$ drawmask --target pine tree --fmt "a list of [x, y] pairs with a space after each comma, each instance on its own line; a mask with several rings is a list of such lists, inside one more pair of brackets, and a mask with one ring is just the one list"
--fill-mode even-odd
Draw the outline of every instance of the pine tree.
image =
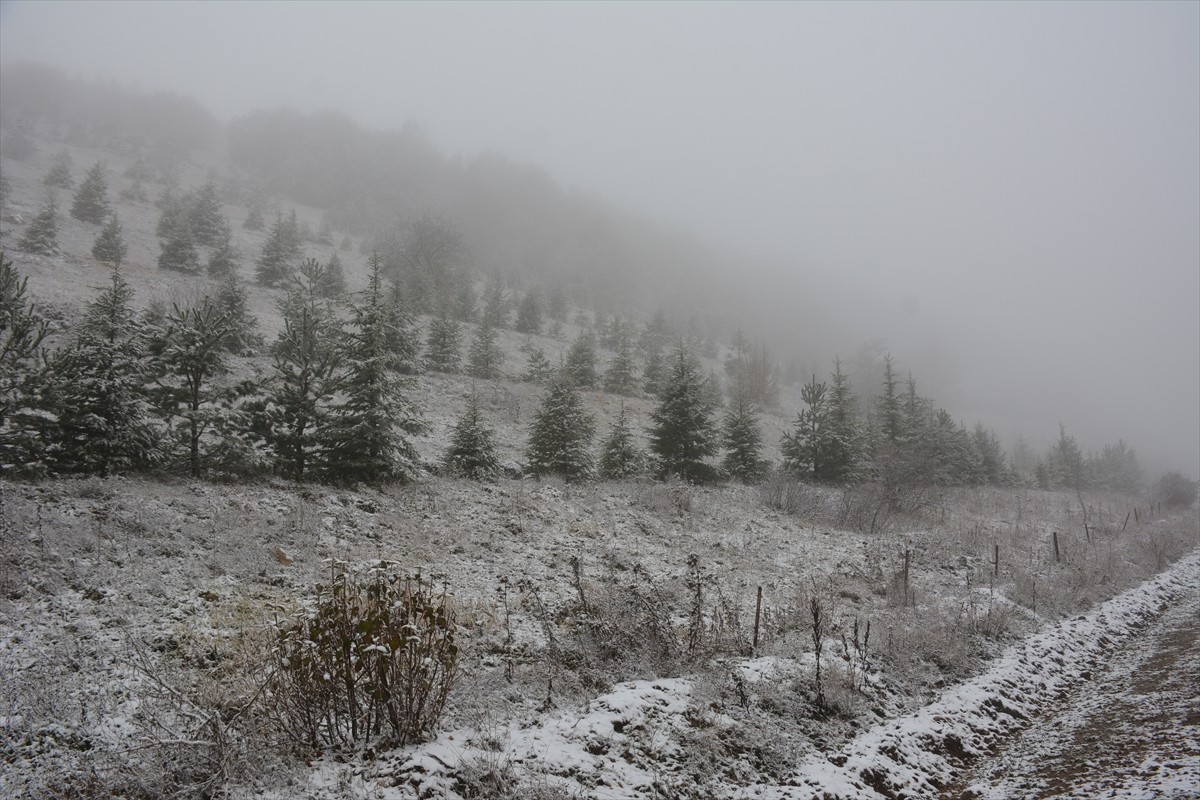
[[607, 366], [604, 377], [604, 389], [609, 392], [624, 395], [633, 395], [637, 389], [632, 342], [627, 326], [621, 324], [614, 333], [613, 346], [614, 356]]
[[1085, 489], [1084, 476], [1084, 462], [1082, 452], [1074, 437], [1066, 433], [1065, 425], [1060, 422], [1060, 437], [1051, 447], [1047, 457], [1047, 465], [1051, 488], [1066, 488], [1077, 490]]
[[1033, 476], [1034, 482], [1038, 489], [1044, 490], [1048, 490], [1052, 489], [1050, 473], [1049, 468], [1046, 462], [1040, 460], [1034, 465], [1033, 472]]
[[639, 338], [638, 348], [642, 356], [648, 363], [653, 353], [661, 353], [671, 336], [672, 326], [664, 311], [660, 308], [655, 313], [650, 322], [646, 323]]
[[[988, 477], [984, 461], [984, 452], [978, 447], [970, 429], [960, 421], [954, 428], [954, 471], [945, 482], [946, 485], [960, 485], [981, 486], [987, 483]], [[938, 416], [944, 411], [939, 409]]]
[[324, 471], [323, 437], [330, 418], [333, 399], [337, 390], [340, 359], [332, 310], [312, 285], [293, 285], [282, 307], [284, 326], [272, 348], [274, 373], [269, 410], [270, 441], [277, 471], [300, 481]]
[[332, 246], [334, 242], [332, 225], [327, 216], [323, 216], [320, 225], [316, 239], [316, 243], [325, 246]]
[[220, 242], [228, 223], [222, 214], [222, 207], [215, 182], [209, 179], [191, 199], [188, 210], [189, 220], [196, 243], [203, 246], [212, 246]]
[[[724, 396], [721, 379], [714, 370], [710, 370], [705, 379], [703, 389], [705, 400], [714, 411], [724, 406]], [[747, 396], [747, 401], [752, 403], [757, 404], [750, 392], [749, 388], [744, 387], [742, 390]]]
[[801, 398], [806, 407], [799, 412], [793, 432], [784, 434], [781, 449], [784, 468], [801, 479], [820, 483], [829, 480], [826, 461], [831, 449], [830, 410], [826, 384], [817, 381], [815, 376], [801, 388]]
[[289, 219], [278, 216], [270, 231], [257, 264], [256, 279], [260, 285], [273, 288], [286, 285], [292, 275], [295, 265], [301, 253], [301, 244], [294, 211]]
[[393, 283], [387, 299], [387, 305], [392, 318], [389, 343], [397, 358], [397, 370], [406, 375], [415, 375], [421, 372], [423, 366], [420, 355], [421, 342], [420, 333], [415, 315], [402, 293], [402, 283]]
[[704, 460], [717, 452], [717, 435], [712, 419], [712, 409], [704, 397], [704, 377], [698, 364], [681, 342], [671, 358], [659, 405], [652, 414], [652, 426], [649, 431], [651, 451], [658, 459], [658, 475], [663, 478], [674, 475], [687, 482], [701, 482], [713, 479], [717, 471]]
[[241, 256], [233, 241], [233, 229], [226, 219], [221, 221], [221, 228], [209, 257], [207, 266], [208, 274], [213, 277], [223, 277], [230, 274], [235, 274], [240, 266]]
[[723, 444], [727, 452], [722, 462], [723, 469], [729, 477], [746, 482], [752, 482], [760, 478], [767, 468], [761, 456], [761, 434], [759, 420], [748, 390], [740, 385], [734, 392], [723, 419]]
[[74, 197], [71, 209], [71, 216], [79, 220], [95, 224], [102, 224], [112, 211], [107, 196], [107, 183], [104, 164], [96, 163], [88, 172], [85, 177]]
[[223, 403], [226, 393], [222, 387], [212, 386], [215, 377], [225, 372], [227, 367], [222, 353], [227, 339], [233, 332], [228, 315], [209, 298], [205, 296], [197, 305], [182, 308], [175, 303], [166, 318], [158, 365], [159, 404], [185, 449], [184, 461], [188, 472], [194, 478], [200, 477], [211, 462], [224, 434], [228, 432], [228, 409]]
[[436, 372], [451, 373], [458, 372], [460, 368], [462, 332], [460, 323], [450, 317], [445, 309], [442, 314], [431, 321], [426, 342], [425, 368]]
[[898, 392], [898, 382], [894, 374], [891, 355], [887, 354], [884, 358], [883, 392], [878, 401], [878, 411], [881, 433], [886, 442], [893, 444], [899, 443], [903, 437], [904, 427], [900, 396]]
[[848, 378], [842, 370], [840, 360], [835, 359], [835, 370], [832, 374], [829, 389], [828, 447], [824, 459], [827, 480], [832, 483], [847, 483], [857, 481], [861, 476], [862, 464], [865, 458], [863, 436], [856, 420], [856, 399]]
[[644, 392], [653, 397], [659, 397], [664, 387], [664, 365], [662, 353], [658, 350], [653, 350], [648, 355], [643, 369], [642, 386]]
[[600, 477], [610, 480], [621, 480], [644, 474], [648, 456], [635, 445], [632, 431], [628, 424], [624, 402], [621, 403], [619, 415], [603, 445], [599, 466]]
[[24, 232], [18, 244], [19, 248], [27, 252], [51, 255], [57, 253], [59, 248], [57, 237], [57, 203], [53, 192], [49, 192], [45, 198], [37, 213]]
[[560, 372], [550, 384], [531, 425], [526, 456], [526, 468], [533, 476], [558, 475], [568, 481], [587, 479], [593, 471], [590, 450], [595, 424], [593, 418], [587, 413], [570, 377]]
[[522, 376], [522, 380], [541, 385], [547, 385], [554, 376], [556, 370], [543, 351], [539, 348], [530, 346], [527, 351], [527, 366], [526, 371]]
[[169, 238], [181, 221], [186, 221], [186, 206], [185, 201], [177, 196], [172, 188], [168, 186], [163, 191], [155, 205], [160, 209], [160, 215], [156, 225], [156, 235], [163, 239]]
[[504, 360], [504, 353], [498, 343], [498, 335], [495, 329], [485, 321], [479, 325], [471, 344], [468, 359], [467, 373], [473, 377], [484, 379], [492, 379], [501, 377], [500, 368]]
[[983, 482], [996, 486], [1004, 485], [1007, 481], [1008, 467], [1002, 447], [994, 432], [985, 429], [982, 423], [977, 423], [972, 434], [973, 447], [979, 455], [983, 473]]
[[924, 418], [917, 434], [905, 442], [906, 456], [905, 462], [908, 482], [920, 484], [949, 486], [954, 485], [977, 485], [982, 483], [982, 462], [978, 459], [971, 442], [970, 434], [964, 426], [956, 422], [951, 414], [942, 408]]
[[71, 345], [58, 352], [52, 360], [50, 370], [55, 422], [50, 433], [52, 460], [57, 472], [95, 474], [105, 478], [113, 472], [123, 472], [144, 461], [152, 443], [145, 389], [147, 377], [145, 335], [132, 307], [133, 290], [114, 268], [111, 285], [89, 304]]
[[608, 347], [607, 338], [610, 327], [610, 323], [606, 311], [601, 308], [597, 308], [594, 312], [594, 323], [590, 327], [594, 340], [599, 348], [603, 348]]
[[230, 332], [222, 344], [228, 352], [241, 355], [248, 355], [257, 351], [262, 344], [262, 338], [257, 331], [257, 319], [251, 315], [245, 289], [236, 272], [230, 270], [222, 277], [216, 298], [217, 306], [225, 311]]
[[451, 442], [444, 456], [444, 464], [450, 474], [470, 479], [487, 481], [494, 480], [500, 469], [493, 432], [483, 422], [476, 393], [472, 389], [466, 409], [455, 425], [451, 438]]
[[486, 294], [482, 320], [483, 324], [495, 329], [502, 329], [508, 327], [509, 311], [509, 300], [502, 284], [498, 279], [493, 279], [489, 284]]
[[579, 334], [572, 344], [567, 355], [564, 369], [577, 388], [590, 389], [595, 387], [598, 379], [597, 372], [597, 354], [595, 336], [589, 331], [584, 331]]
[[[1132, 495], [1144, 487], [1143, 475], [1135, 450], [1127, 445], [1122, 439], [1114, 445], [1106, 444], [1100, 453], [1089, 457], [1085, 470], [1088, 485]], [[978, 440], [981, 426], [977, 426], [976, 439]], [[994, 446], [998, 449], [999, 443], [995, 442]]]
[[341, 384], [342, 400], [333, 410], [333, 416], [322, 439], [327, 455], [326, 477], [339, 482], [376, 482], [392, 480], [408, 481], [418, 473], [418, 456], [408, 437], [422, 431], [424, 427], [416, 406], [406, 394], [410, 382], [398, 374], [399, 360], [391, 344], [394, 339], [394, 316], [387, 301], [382, 283], [382, 259], [374, 253], [368, 263], [370, 271], [368, 288], [350, 305], [351, 319], [341, 336], [340, 351], [345, 370]]
[[528, 334], [540, 334], [543, 322], [542, 317], [542, 306], [539, 294], [536, 289], [531, 289], [522, 300], [518, 308], [518, 314], [515, 328], [517, 332]]
[[50, 169], [43, 178], [43, 184], [48, 187], [69, 190], [74, 187], [74, 181], [71, 175], [73, 164], [70, 154], [64, 148], [55, 158]]
[[917, 393], [915, 380], [910, 372], [906, 382], [904, 396], [901, 402], [901, 433], [900, 440], [911, 450], [919, 450], [924, 431], [933, 414], [933, 405], [931, 401], [922, 397]]
[[325, 266], [325, 274], [319, 289], [322, 296], [328, 299], [340, 298], [346, 292], [345, 271], [338, 252], [334, 250]]
[[328, 263], [323, 264], [314, 258], [305, 259], [291, 276], [289, 282], [289, 292], [298, 288], [305, 295], [312, 295], [326, 301], [336, 300], [344, 294], [344, 273], [340, 260], [335, 252]]
[[625, 327], [623, 320], [619, 315], [615, 315], [602, 326], [597, 326], [598, 332], [597, 342], [603, 350], [615, 351], [619, 340]]
[[457, 293], [454, 300], [454, 315], [460, 322], [473, 323], [478, 319], [477, 297], [472, 282], [468, 280], [464, 280]]
[[123, 261], [127, 252], [127, 248], [122, 233], [122, 227], [115, 213], [114, 213], [94, 241], [92, 252], [94, 258], [101, 262], [111, 265], [114, 269], [119, 268]]
[[165, 242], [163, 242], [158, 260], [158, 268], [193, 274], [198, 273], [200, 269], [199, 255], [196, 249], [189, 225], [185, 217], [181, 216], [175, 221]]
[[27, 279], [22, 278], [0, 250], [0, 476], [12, 471], [30, 471], [40, 456], [40, 444], [35, 436], [38, 399], [37, 384], [42, 374], [43, 356], [42, 345], [48, 333], [47, 322], [26, 298]]
[[744, 378], [744, 364], [748, 357], [752, 345], [740, 327], [733, 332], [729, 347], [729, 351], [724, 360], [724, 367], [728, 377], [736, 382], [740, 377]]

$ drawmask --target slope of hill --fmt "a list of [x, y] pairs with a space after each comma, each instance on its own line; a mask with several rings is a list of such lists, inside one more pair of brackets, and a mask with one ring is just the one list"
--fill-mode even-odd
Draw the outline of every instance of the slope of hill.
[[[347, 491], [273, 483], [239, 486], [123, 479], [3, 485], [3, 737], [6, 794], [40, 796], [85, 791], [143, 796], [222, 790], [333, 798], [354, 791], [393, 797], [527, 796], [539, 785], [547, 797], [719, 796], [753, 784], [786, 782], [802, 761], [830, 753], [870, 726], [920, 707], [1044, 621], [1078, 613], [1161, 568], [1197, 543], [1195, 516], [1162, 519], [1121, 530], [1122, 509], [1107, 510], [1087, 541], [1066, 496], [1025, 492], [952, 491], [923, 514], [894, 520], [883, 534], [838, 530], [847, 494], [811, 489], [798, 516], [773, 509], [760, 489], [635, 483], [574, 486], [555, 481], [479, 484], [441, 479], [380, 491]], [[272, 672], [272, 632], [337, 564], [362, 565], [389, 559], [453, 591], [462, 649], [460, 672], [435, 745], [384, 753], [349, 753], [305, 766], [273, 724], [272, 704], [253, 702]], [[812, 604], [825, 615], [820, 678], [813, 646]], [[1060, 531], [1061, 564], [1050, 549], [1051, 531]]]
[[[1164, 512], [1143, 496], [1005, 488], [918, 487], [900, 503], [894, 485], [812, 486], [780, 474], [757, 486], [641, 480], [578, 484], [520, 478], [531, 418], [544, 390], [522, 378], [527, 344], [559, 362], [572, 339], [615, 310], [649, 311], [657, 301], [624, 303], [618, 294], [660, 291], [644, 283], [603, 284], [640, 263], [632, 257], [595, 269], [614, 246], [607, 217], [528, 176], [528, 207], [488, 195], [487, 186], [520, 184], [508, 165], [485, 162], [459, 167], [446, 163], [430, 186], [462, 181], [478, 261], [456, 265], [478, 292], [485, 273], [511, 271], [509, 289], [525, 290], [536, 274], [567, 283], [574, 304], [555, 334], [499, 334], [507, 357], [498, 379], [425, 373], [411, 391], [428, 425], [412, 441], [429, 474], [413, 484], [351, 489], [257, 477], [236, 482], [184, 481], [176, 475], [0, 482], [0, 675], [0, 792], [16, 796], [541, 797], [715, 797], [784, 794], [800, 766], [860, 754], [873, 726], [903, 721], [1027, 634], [1079, 613], [1168, 567], [1197, 544], [1195, 515]], [[69, 191], [60, 191], [59, 252], [39, 255], [15, 246], [45, 196], [43, 177], [65, 151], [76, 183], [93, 163], [107, 163], [110, 193], [130, 247], [122, 270], [140, 306], [189, 302], [216, 289], [213, 279], [159, 269], [158, 200], [166, 189], [183, 193], [213, 179], [234, 232], [249, 304], [267, 342], [280, 331], [279, 291], [251, 280], [265, 234], [242, 226], [252, 209], [296, 213], [304, 255], [325, 260], [338, 249], [352, 290], [364, 286], [366, 254], [380, 237], [375, 222], [357, 219], [352, 196], [298, 170], [292, 149], [272, 153], [270, 125], [256, 145], [265, 152], [228, 162], [208, 149], [122, 141], [122, 120], [54, 118], [18, 128], [28, 148], [14, 157], [7, 115], [2, 170], [6, 183], [0, 241], [53, 325], [52, 346], [65, 342], [107, 269], [90, 255], [99, 227], [66, 214]], [[396, 748], [380, 737], [320, 753], [280, 722], [279, 637], [314, 600], [315, 587], [382, 561], [449, 593], [458, 637], [458, 677], [433, 741]], [[432, 476], [470, 393], [478, 396], [508, 475], [488, 484]], [[624, 407], [642, 444], [656, 397], [583, 392], [602, 436]], [[778, 406], [762, 411], [763, 457], [778, 463], [781, 438], [801, 406], [796, 387], [784, 386]], [[531, 243], [519, 235], [521, 213], [552, 213], [559, 202], [574, 240]], [[690, 332], [708, 371], [721, 372], [716, 330], [700, 318]], [[231, 358], [235, 379], [261, 377], [271, 370], [266, 351]], [[296, 120], [333, 128], [333, 143], [360, 136], [340, 119]], [[1146, 590], [1152, 599], [1173, 596], [1179, 581], [1166, 577]], [[281, 156], [273, 177], [249, 174], [250, 162]], [[682, 251], [649, 233], [637, 252]], [[943, 763], [916, 761], [926, 780], [946, 780]], [[577, 262], [555, 273], [564, 251], [582, 242]]]

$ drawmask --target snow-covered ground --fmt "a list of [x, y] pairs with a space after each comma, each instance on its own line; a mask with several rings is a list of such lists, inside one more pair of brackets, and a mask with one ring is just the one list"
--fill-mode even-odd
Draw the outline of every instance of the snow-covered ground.
[[[1011, 648], [982, 675], [952, 689], [925, 708], [870, 730], [832, 757], [800, 764], [791, 779], [795, 786], [766, 788], [744, 796], [762, 798], [822, 797], [871, 800], [881, 797], [935, 797], [955, 780], [963, 766], [1001, 746], [1008, 735], [1032, 724], [1033, 728], [1011, 751], [989, 761], [985, 773], [997, 776], [994, 788], [985, 779], [961, 790], [964, 797], [1011, 798], [1116, 796], [1133, 797], [1192, 797], [1200, 787], [1200, 752], [1197, 735], [1195, 666], [1195, 640], [1200, 621], [1200, 554], [1193, 553], [1166, 573], [1120, 595], [1087, 614], [1061, 622]], [[1140, 732], [1153, 739], [1151, 748], [1116, 748], [1107, 754], [1088, 741], [1064, 742], [1066, 735], [1089, 724], [1103, 723], [1126, 732], [1145, 723], [1137, 715], [1156, 721], [1157, 728]], [[1131, 685], [1131, 675], [1159, 652], [1157, 637], [1147, 645], [1144, 627], [1166, 611], [1153, 633], [1181, 635], [1191, 647], [1190, 658], [1161, 663], [1161, 686]], [[1063, 769], [1047, 780], [1048, 760], [1055, 753], [1078, 762], [1097, 759], [1074, 775]], [[1164, 700], [1174, 705], [1174, 716], [1163, 710]], [[1098, 685], [1091, 683], [1102, 669], [1106, 671]], [[1118, 787], [1125, 794], [1106, 794]]]
[[[435, 478], [409, 487], [355, 491], [274, 482], [234, 485], [132, 479], [1, 483], [0, 590], [0, 795], [62, 796], [70, 791], [155, 796], [170, 787], [206, 785], [241, 796], [344, 797], [802, 797], [822, 786], [834, 796], [872, 797], [873, 787], [897, 786], [918, 797], [955, 782], [966, 757], [993, 749], [1043, 710], [1086, 686], [1084, 675], [1137, 636], [1144, 622], [1200, 584], [1196, 555], [1187, 556], [1168, 573], [1095, 608], [1087, 608], [1143, 580], [1196, 543], [1196, 517], [1180, 515], [1120, 530], [1120, 507], [1086, 539], [1065, 534], [1073, 519], [1066, 495], [986, 490], [948, 492], [929, 510], [895, 519], [875, 535], [838, 529], [825, 518], [842, 501], [839, 492], [816, 490], [805, 515], [786, 514], [771, 506], [759, 488], [503, 481], [491, 486]], [[436, 739], [400, 750], [306, 760], [290, 755], [266, 708], [235, 714], [255, 693], [269, 663], [270, 623], [308, 595], [335, 559], [358, 565], [389, 558], [452, 588], [464, 647], [460, 677]], [[828, 616], [821, 667], [826, 706], [818, 706], [809, 603], [816, 598]], [[750, 652], [757, 589], [764, 597], [758, 653]], [[698, 579], [701, 611], [695, 653], [687, 646]], [[220, 710], [233, 720], [216, 743], [206, 727]], [[914, 606], [897, 586], [906, 549]], [[1058, 529], [1066, 563], [1053, 563], [1048, 531]], [[992, 576], [995, 544], [1002, 546], [999, 574]]]
[[[971, 776], [961, 771], [976, 755], [993, 750], [1069, 697], [1084, 697], [1105, 658], [1130, 659], [1149, 619], [1197, 590], [1197, 556], [1186, 556], [1162, 577], [1153, 577], [1200, 543], [1194, 514], [1148, 519], [1139, 499], [992, 489], [927, 491], [904, 514], [891, 514], [870, 486], [846, 491], [802, 486], [693, 486], [647, 482], [584, 484], [503, 480], [490, 486], [432, 477], [411, 485], [354, 491], [268, 480], [240, 484], [119, 478], [0, 484], [0, 797], [229, 796], [292, 798], [701, 798], [934, 796], [946, 786], [994, 799], [1039, 790], [1037, 738], [1011, 749], [1013, 782], [1000, 781], [985, 760]], [[304, 602], [335, 560], [358, 566], [381, 558], [433, 579], [454, 594], [463, 647], [460, 676], [435, 739], [399, 750], [313, 755], [293, 751], [274, 726], [263, 686], [270, 669], [271, 622]], [[14, 190], [0, 221], [0, 246], [29, 280], [32, 297], [63, 331], [107, 273], [89, 254], [96, 229], [60, 213], [62, 253], [43, 257], [11, 249], [42, 197], [41, 178], [59, 147], [47, 145], [32, 163], [3, 163]], [[476, 390], [505, 462], [519, 462], [541, 388], [515, 379], [525, 370], [524, 337], [505, 331], [505, 380], [475, 382], [460, 376], [426, 375], [413, 390], [429, 427], [414, 443], [425, 461], [436, 464], [469, 393]], [[122, 271], [137, 291], [136, 303], [186, 298], [213, 287], [205, 277], [172, 276], [168, 286], [157, 266], [156, 210], [150, 202], [121, 201], [118, 208], [131, 249]], [[585, 398], [603, 436], [623, 402], [640, 436], [653, 402], [589, 391]], [[1187, 742], [1168, 726], [1156, 754], [1161, 788], [1190, 779]], [[792, 425], [799, 401], [786, 386], [781, 407], [763, 414], [764, 456], [777, 461], [779, 436]], [[277, 292], [248, 284], [249, 301], [269, 340], [278, 326]], [[77, 171], [107, 158], [116, 195], [130, 159], [71, 145]], [[247, 278], [262, 237], [240, 228], [247, 209], [228, 205]], [[560, 338], [531, 337], [554, 362], [580, 328], [567, 324]], [[184, 164], [182, 187], [194, 187], [221, 164]], [[824, 614], [823, 656], [813, 652], [812, 601]], [[265, 360], [239, 358], [232, 364], [238, 378], [264, 372]], [[1092, 720], [1085, 702], [1061, 730], [1088, 730]], [[362, 253], [343, 253], [353, 284], [362, 285]], [[756, 596], [763, 598], [758, 647], [753, 647]], [[316, 228], [320, 210], [300, 208], [300, 219]], [[1135, 704], [1137, 687], [1116, 694]], [[1144, 514], [1123, 525], [1138, 501]]]
[[1194, 575], [1182, 594], [1171, 601], [1163, 615], [1132, 641], [1123, 642], [1072, 694], [1068, 701], [1056, 706], [1012, 743], [974, 767], [959, 783], [966, 785], [962, 796], [990, 800], [1087, 797], [1138, 800], [1145, 798], [1183, 800], [1200, 795], [1200, 583]]

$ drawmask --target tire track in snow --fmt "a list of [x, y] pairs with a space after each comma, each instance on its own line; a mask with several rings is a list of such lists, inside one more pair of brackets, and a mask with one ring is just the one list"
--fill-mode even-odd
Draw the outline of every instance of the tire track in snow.
[[1037, 722], [1001, 752], [973, 768], [965, 790], [951, 794], [956, 798], [985, 800], [1072, 798], [1161, 798], [1173, 800], [1200, 796], [1200, 616], [1200, 591], [1198, 587], [1116, 654], [1091, 686], [1081, 687], [1066, 705]]
[[835, 755], [800, 765], [785, 785], [753, 787], [737, 796], [759, 800], [868, 800], [954, 796], [953, 787], [968, 767], [996, 751], [1007, 738], [1025, 729], [1051, 705], [1064, 701], [1150, 623], [1185, 598], [1194, 598], [1200, 583], [1200, 552], [1193, 551], [1164, 573], [1100, 605], [1087, 614], [1057, 624], [1007, 650], [986, 673], [947, 691], [939, 700], [907, 716], [883, 724], [859, 736]]

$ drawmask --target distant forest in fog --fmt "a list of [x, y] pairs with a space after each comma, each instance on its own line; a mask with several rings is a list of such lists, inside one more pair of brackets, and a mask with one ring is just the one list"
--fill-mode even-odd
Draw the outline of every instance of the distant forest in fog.
[[[772, 289], [738, 273], [736, 256], [707, 248], [698, 239], [664, 229], [586, 194], [564, 191], [541, 169], [489, 153], [468, 159], [446, 157], [414, 126], [392, 131], [369, 131], [342, 113], [258, 110], [223, 125], [193, 100], [168, 93], [141, 94], [110, 83], [85, 82], [38, 64], [15, 64], [0, 72], [0, 110], [4, 123], [4, 156], [21, 159], [36, 126], [49, 126], [64, 143], [106, 150], [134, 160], [155, 181], [168, 188], [193, 152], [227, 153], [232, 169], [209, 184], [222, 203], [247, 207], [267, 216], [268, 238], [284, 236], [282, 203], [297, 203], [322, 211], [322, 228], [358, 238], [360, 254], [376, 253], [411, 313], [437, 315], [447, 309], [481, 277], [504, 292], [512, 312], [522, 302], [568, 302], [585, 313], [581, 319], [608, 351], [640, 339], [643, 368], [669, 350], [672, 339], [683, 340], [695, 354], [725, 360], [727, 393], [732, 399], [753, 356], [762, 385], [810, 383], [811, 391], [832, 372], [835, 353], [820, 348], [854, 333], [838, 329], [821, 291], [795, 297], [791, 330], [813, 330], [812, 338], [780, 335], [780, 324], [755, 310], [772, 296]], [[1023, 438], [1013, 436], [1006, 449], [986, 426], [965, 427], [917, 390], [920, 374], [894, 372], [885, 344], [877, 341], [847, 348], [833, 381], [844, 380], [853, 392], [842, 398], [842, 414], [853, 413], [856, 458], [866, 464], [882, 445], [923, 438], [922, 467], [907, 462], [903, 468], [939, 484], [1036, 482], [1044, 487], [1087, 484], [1135, 491], [1143, 480], [1135, 453], [1121, 440], [1087, 457], [1064, 429], [1040, 458]], [[759, 407], [778, 405], [778, 390], [761, 390], [751, 399]], [[263, 284], [285, 286], [298, 260], [278, 279]], [[858, 466], [837, 478], [868, 476]], [[461, 324], [479, 321], [465, 311], [456, 315]], [[656, 392], [645, 379], [637, 391]], [[194, 202], [186, 191], [177, 202]]]

